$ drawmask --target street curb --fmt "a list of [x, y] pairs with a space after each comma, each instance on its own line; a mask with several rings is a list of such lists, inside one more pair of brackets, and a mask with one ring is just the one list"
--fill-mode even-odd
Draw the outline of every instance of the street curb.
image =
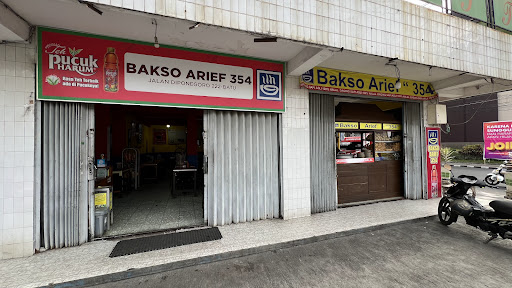
[[451, 166], [456, 167], [473, 168], [491, 169], [496, 169], [497, 167], [484, 166], [468, 165], [464, 165], [454, 164]]
[[237, 258], [266, 252], [281, 249], [291, 248], [297, 246], [305, 245], [327, 240], [384, 229], [390, 227], [409, 223], [413, 223], [427, 221], [431, 221], [437, 218], [437, 215], [433, 215], [424, 217], [383, 224], [351, 230], [336, 232], [323, 235], [315, 236], [302, 239], [250, 248], [234, 251], [227, 252], [185, 260], [141, 268], [129, 269], [125, 271], [75, 280], [61, 283], [51, 283], [43, 287], [59, 288], [68, 287], [84, 287], [109, 283], [138, 277], [170, 271], [197, 265], [207, 264], [225, 260]]

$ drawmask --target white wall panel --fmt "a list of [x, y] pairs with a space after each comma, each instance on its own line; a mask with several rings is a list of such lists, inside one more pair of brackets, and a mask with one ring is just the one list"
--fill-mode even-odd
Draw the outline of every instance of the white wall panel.
[[34, 44], [0, 44], [0, 259], [28, 256], [34, 253], [33, 231], [34, 227], [34, 121], [35, 79], [35, 49]]
[[[229, 1], [139, 0], [129, 1], [123, 0], [123, 7], [140, 11], [195, 21], [258, 33], [262, 33], [290, 39], [366, 53], [391, 58], [397, 57], [402, 60], [489, 76], [512, 80], [512, 36], [473, 22], [434, 11], [405, 1], [381, 1], [369, 0], [347, 1], [325, 1], [321, 0], [295, 1], [246, 0], [234, 5]], [[110, 0], [113, 6], [118, 2]]]

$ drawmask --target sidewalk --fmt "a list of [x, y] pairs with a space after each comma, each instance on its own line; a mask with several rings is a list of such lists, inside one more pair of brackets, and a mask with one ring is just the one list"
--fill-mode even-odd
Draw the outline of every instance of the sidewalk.
[[314, 242], [370, 230], [379, 226], [437, 215], [438, 198], [430, 200], [403, 200], [344, 208], [331, 212], [316, 214], [309, 217], [287, 220], [275, 219], [223, 226], [219, 227], [223, 237], [221, 240], [201, 243], [132, 255], [113, 258], [107, 257], [118, 241], [96, 241], [76, 247], [48, 251], [25, 258], [4, 260], [0, 261], [1, 287], [33, 287], [49, 285], [53, 287], [77, 287], [102, 283], [134, 277], [237, 257]]

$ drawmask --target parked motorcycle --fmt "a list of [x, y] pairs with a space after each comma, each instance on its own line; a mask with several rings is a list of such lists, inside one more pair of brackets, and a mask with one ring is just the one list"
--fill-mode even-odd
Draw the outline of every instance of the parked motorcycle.
[[[454, 177], [452, 172], [451, 183], [451, 187], [444, 193], [439, 203], [438, 210], [438, 216], [441, 223], [445, 225], [449, 225], [457, 221], [458, 217], [461, 216], [465, 218], [467, 224], [488, 232], [491, 237], [486, 243], [500, 236], [505, 239], [512, 239], [512, 200], [494, 200], [489, 204], [492, 209], [482, 206], [476, 199], [476, 187], [485, 187], [486, 185], [483, 181], [479, 181], [476, 177], [465, 175]], [[445, 168], [451, 171], [451, 166], [445, 164]]]
[[504, 160], [504, 163], [500, 165], [497, 169], [495, 169], [484, 178], [485, 182], [490, 185], [494, 186], [505, 182], [505, 178], [504, 173], [508, 169], [506, 169], [508, 162]]

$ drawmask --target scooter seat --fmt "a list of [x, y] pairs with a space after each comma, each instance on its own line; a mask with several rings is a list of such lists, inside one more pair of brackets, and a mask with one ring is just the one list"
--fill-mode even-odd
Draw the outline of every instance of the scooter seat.
[[498, 217], [502, 217], [511, 218], [512, 220], [512, 201], [508, 200], [494, 200], [489, 203], [489, 206], [493, 208], [495, 211]]

